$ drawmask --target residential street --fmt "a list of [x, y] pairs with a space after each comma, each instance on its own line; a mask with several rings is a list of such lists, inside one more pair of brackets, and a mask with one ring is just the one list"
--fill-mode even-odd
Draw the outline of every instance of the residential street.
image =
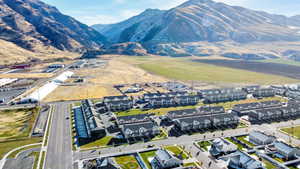
[[72, 152], [70, 122], [65, 118], [70, 116], [69, 111], [69, 104], [64, 103], [62, 102], [63, 103], [58, 103], [54, 105], [53, 106], [53, 118], [50, 131], [50, 136], [48, 142], [47, 152], [45, 164], [45, 169], [72, 169]]

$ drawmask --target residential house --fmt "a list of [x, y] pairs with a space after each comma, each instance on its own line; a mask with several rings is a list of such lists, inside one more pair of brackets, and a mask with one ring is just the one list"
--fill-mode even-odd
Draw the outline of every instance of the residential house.
[[215, 128], [221, 128], [225, 127], [228, 128], [226, 127], [237, 126], [239, 123], [239, 117], [235, 115], [232, 113], [225, 113], [223, 114], [216, 114], [211, 116], [212, 123], [212, 127]]
[[156, 155], [150, 163], [151, 163], [151, 167], [154, 169], [167, 169], [179, 167], [182, 163], [182, 161], [175, 157], [166, 150], [157, 150], [156, 153]]
[[233, 152], [237, 151], [237, 146], [234, 144], [222, 138], [218, 138], [214, 140], [213, 139], [211, 147], [209, 151], [211, 155], [216, 157], [216, 156], [228, 154]]
[[248, 86], [241, 88], [249, 94], [252, 94], [261, 87], [257, 85], [253, 85], [255, 86]]
[[297, 156], [299, 156], [300, 154], [300, 150], [297, 148], [295, 148], [285, 143], [279, 141], [275, 141], [277, 142], [274, 142], [274, 146], [277, 152], [278, 153], [283, 156], [286, 160], [293, 159]]
[[121, 130], [123, 134], [126, 139], [135, 138], [139, 138], [152, 137], [156, 135], [160, 134], [160, 130], [157, 124], [151, 121], [149, 122], [135, 123], [129, 124], [125, 124], [120, 126]]
[[105, 102], [105, 105], [108, 111], [116, 112], [119, 111], [125, 111], [130, 109], [133, 108], [133, 101], [131, 100], [121, 100], [117, 101], [109, 101]]
[[160, 98], [155, 98], [149, 99], [149, 103], [152, 108], [170, 107], [174, 107], [176, 106], [176, 102], [174, 97], [164, 97]]
[[118, 165], [116, 164], [115, 163], [111, 158], [96, 158], [98, 159], [94, 159], [86, 161], [83, 162], [84, 166], [83, 168], [86, 169], [119, 169]]
[[261, 88], [256, 90], [255, 90], [253, 94], [254, 97], [273, 97], [275, 96], [275, 92], [274, 89], [270, 88]]
[[191, 117], [179, 118], [174, 120], [175, 126], [176, 127], [182, 131], [187, 132], [194, 130], [199, 130], [211, 128], [211, 121], [209, 117], [210, 116], [195, 116]]
[[239, 151], [237, 151], [233, 153], [221, 158], [222, 159], [228, 162], [228, 168], [241, 169], [262, 169], [264, 168], [261, 162], [253, 158], [249, 155], [246, 153]]
[[103, 102], [105, 103], [117, 101], [127, 101], [131, 99], [127, 96], [123, 95], [121, 96], [108, 96], [103, 98]]
[[151, 121], [151, 119], [149, 115], [147, 114], [139, 114], [139, 115], [123, 116], [117, 118], [117, 121], [118, 125], [130, 124], [135, 123], [139, 123], [144, 122]]
[[194, 105], [198, 104], [199, 100], [198, 96], [176, 96], [175, 99], [176, 103], [180, 106]]
[[258, 131], [252, 131], [251, 133], [250, 131], [249, 138], [249, 142], [250, 142], [256, 145], [265, 145], [273, 143], [273, 142], [275, 139], [275, 137], [267, 135], [265, 135], [265, 134]]

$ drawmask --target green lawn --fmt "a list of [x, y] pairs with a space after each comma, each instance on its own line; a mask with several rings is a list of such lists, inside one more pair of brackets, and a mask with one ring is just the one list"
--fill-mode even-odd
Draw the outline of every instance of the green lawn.
[[197, 164], [194, 162], [190, 162], [192, 163], [184, 163], [183, 166], [186, 167], [197, 167]]
[[34, 162], [33, 169], [37, 169], [38, 162], [39, 158], [39, 153], [41, 152], [33, 152], [28, 156], [34, 156]]
[[146, 152], [140, 153], [140, 155], [148, 168], [151, 169], [152, 168], [150, 164], [150, 161], [148, 159], [155, 156], [156, 155], [156, 151], [150, 151]]
[[46, 157], [46, 152], [43, 151], [42, 154], [40, 165], [39, 169], [43, 169], [43, 165]]
[[107, 147], [110, 142], [113, 138], [112, 136], [106, 136], [100, 139], [89, 143], [84, 145], [80, 146], [80, 148], [85, 149], [93, 148], [97, 147], [100, 148]]
[[254, 147], [255, 145], [248, 141], [246, 139], [247, 136], [240, 136], [235, 138], [238, 138], [236, 139], [246, 144], [251, 147]]
[[261, 161], [265, 164], [265, 168], [268, 169], [274, 169], [277, 167], [270, 162], [266, 160]]
[[116, 157], [114, 158], [117, 164], [119, 164], [122, 169], [141, 169], [141, 168], [138, 163], [136, 159], [133, 155], [130, 155], [126, 156], [122, 156]]
[[15, 158], [17, 154], [23, 151], [28, 150], [34, 148], [38, 148], [42, 146], [40, 145], [33, 145], [35, 146], [31, 146], [24, 148], [23, 148], [17, 151], [14, 151], [14, 152], [10, 154], [8, 158]]
[[182, 159], [189, 159], [189, 157], [185, 151], [183, 150], [178, 146], [168, 146], [164, 147], [165, 149], [173, 153], [174, 153], [174, 155], [178, 156], [182, 156]]
[[296, 127], [284, 128], [280, 129], [280, 130], [289, 134], [290, 135], [295, 137], [296, 138], [300, 139], [300, 126], [294, 126]]
[[0, 159], [3, 158], [3, 157], [5, 154], [13, 149], [17, 148], [18, 147], [30, 144], [42, 142], [42, 138], [28, 138], [26, 139], [22, 139], [14, 141], [10, 141], [0, 142]]
[[120, 117], [121, 116], [128, 116], [132, 115], [145, 114], [154, 113], [159, 116], [167, 114], [169, 111], [182, 110], [187, 109], [191, 109], [201, 106], [205, 105], [203, 103], [199, 103], [199, 104], [192, 106], [185, 106], [175, 107], [165, 108], [153, 109], [145, 111], [144, 111], [137, 109], [132, 109], [127, 111], [114, 113], [116, 114], [116, 115]]
[[238, 147], [239, 150], [243, 150], [244, 147], [240, 144], [236, 142], [230, 138], [226, 138], [226, 140], [227, 140], [234, 144]]
[[147, 71], [164, 77], [177, 80], [188, 81], [193, 80], [211, 83], [234, 83], [241, 84], [239, 83], [248, 84], [279, 84], [294, 83], [299, 81], [297, 80], [280, 76], [266, 74], [253, 72], [249, 71], [230, 68], [218, 66], [211, 65], [192, 61], [187, 58], [175, 58], [161, 57], [159, 58], [146, 59], [142, 61], [138, 60], [130, 59], [130, 62]]
[[209, 141], [204, 141], [196, 143], [203, 149], [206, 151], [208, 151], [208, 147], [212, 145]]

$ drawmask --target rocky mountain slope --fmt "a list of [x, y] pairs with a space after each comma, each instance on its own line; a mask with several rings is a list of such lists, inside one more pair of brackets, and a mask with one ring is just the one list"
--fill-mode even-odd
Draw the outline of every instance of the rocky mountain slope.
[[59, 50], [77, 52], [87, 48], [90, 49], [96, 49], [100, 47], [106, 42], [106, 38], [98, 32], [91, 28], [77, 21], [71, 17], [62, 14], [54, 7], [48, 5], [38, 0], [0, 0], [0, 39], [10, 42], [26, 50], [38, 52], [52, 49], [51, 50], [55, 51]]
[[[228, 40], [232, 40], [240, 43], [244, 43], [258, 41], [300, 41], [299, 15], [291, 18], [279, 15], [274, 15], [263, 12], [251, 10], [245, 8], [234, 6], [230, 6], [223, 3], [219, 3], [209, 0], [190, 0], [177, 7], [167, 11], [151, 10], [147, 10], [141, 14], [118, 24], [103, 26], [98, 30], [114, 42], [122, 42], [126, 41], [148, 43], [188, 42], [206, 41], [213, 42]], [[97, 29], [97, 25], [93, 27]]]
[[[214, 45], [214, 49], [218, 48], [218, 50], [222, 48], [219, 44], [226, 44], [229, 40], [231, 44], [246, 44], [259, 42], [262, 44], [285, 41], [288, 42], [300, 42], [300, 16], [289, 17], [271, 14], [264, 12], [252, 10], [241, 7], [228, 5], [210, 0], [190, 0], [172, 9], [166, 11], [154, 10], [149, 9], [138, 15], [120, 23], [109, 25], [94, 25], [93, 27], [114, 43], [135, 42], [140, 43], [146, 48], [149, 53], [163, 55], [179, 56], [198, 55], [198, 56], [220, 54], [220, 52], [207, 48], [206, 50], [202, 42], [207, 42]], [[272, 51], [258, 55], [254, 52], [248, 53], [224, 52], [220, 55], [236, 58], [258, 59], [281, 56], [281, 52], [279, 53]]]

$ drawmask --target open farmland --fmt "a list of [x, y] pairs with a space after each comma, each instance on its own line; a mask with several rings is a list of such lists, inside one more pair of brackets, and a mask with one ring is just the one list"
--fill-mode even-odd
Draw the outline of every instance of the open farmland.
[[126, 62], [134, 65], [154, 74], [162, 76], [171, 79], [186, 81], [197, 81], [209, 83], [228, 84], [282, 84], [298, 82], [298, 80], [291, 78], [281, 76], [277, 75], [273, 75], [234, 68], [228, 67], [236, 61], [225, 60], [225, 63], [230, 63], [227, 68], [226, 65], [222, 65], [223, 60], [216, 60], [216, 62], [221, 64], [216, 66], [217, 65], [209, 64], [211, 60], [203, 59], [199, 59], [195, 60], [191, 58], [180, 58], [158, 57], [123, 57], [122, 59]]
[[300, 73], [299, 75], [300, 70], [300, 66], [289, 65], [285, 64], [274, 63], [268, 62], [270, 63], [264, 62], [249, 61], [235, 60], [197, 60], [197, 62], [219, 66], [221, 66], [238, 69], [246, 70], [254, 72], [263, 73], [269, 74], [282, 76], [296, 79], [300, 79]]

